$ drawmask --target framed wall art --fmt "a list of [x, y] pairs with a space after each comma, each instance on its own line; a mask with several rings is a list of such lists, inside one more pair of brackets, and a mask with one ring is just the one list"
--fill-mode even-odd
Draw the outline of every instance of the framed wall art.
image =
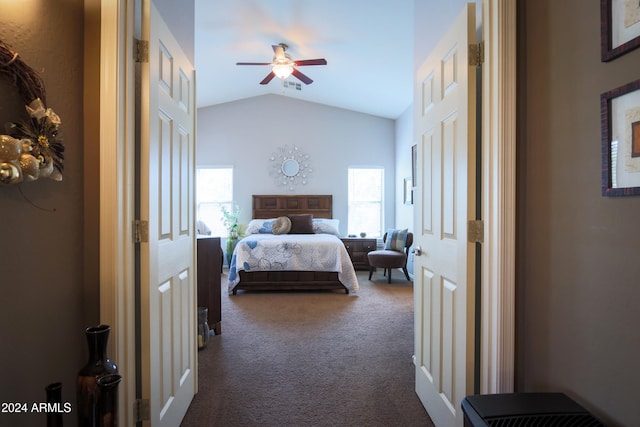
[[413, 145], [411, 148], [411, 177], [412, 183], [417, 183], [417, 145]]
[[601, 94], [601, 134], [602, 156], [602, 196], [625, 196], [640, 195], [640, 79]]
[[404, 204], [413, 204], [413, 193], [412, 178], [409, 177], [404, 179]]
[[604, 63], [610, 61], [636, 48], [640, 47], [640, 2], [637, 0], [601, 0], [601, 59]]

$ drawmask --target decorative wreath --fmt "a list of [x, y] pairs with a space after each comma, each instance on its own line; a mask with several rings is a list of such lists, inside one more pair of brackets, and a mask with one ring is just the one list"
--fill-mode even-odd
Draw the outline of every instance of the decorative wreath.
[[7, 76], [17, 88], [24, 102], [29, 119], [18, 123], [5, 123], [6, 134], [0, 134], [0, 185], [8, 185], [26, 182], [34, 181], [40, 178], [48, 178], [58, 181], [62, 180], [64, 149], [63, 141], [59, 136], [59, 129], [62, 121], [57, 114], [50, 108], [46, 108], [46, 94], [44, 85], [40, 76], [18, 57], [18, 53], [11, 50], [9, 46], [0, 39], [0, 74]]

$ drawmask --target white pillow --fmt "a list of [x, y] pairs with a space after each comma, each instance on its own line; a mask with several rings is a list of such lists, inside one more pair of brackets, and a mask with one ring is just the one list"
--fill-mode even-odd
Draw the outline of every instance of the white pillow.
[[312, 221], [313, 228], [315, 233], [318, 234], [324, 233], [325, 234], [331, 234], [335, 235], [339, 237], [340, 236], [339, 229], [339, 219], [315, 218]]
[[276, 218], [270, 218], [268, 219], [254, 219], [250, 221], [245, 232], [245, 235], [256, 234], [272, 234], [272, 226]]

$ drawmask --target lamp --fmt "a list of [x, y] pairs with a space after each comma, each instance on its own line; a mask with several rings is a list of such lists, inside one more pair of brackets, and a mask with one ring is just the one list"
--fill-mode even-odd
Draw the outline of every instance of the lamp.
[[288, 63], [278, 63], [273, 65], [272, 70], [275, 75], [280, 79], [284, 79], [288, 77], [292, 74], [293, 70], [293, 66]]

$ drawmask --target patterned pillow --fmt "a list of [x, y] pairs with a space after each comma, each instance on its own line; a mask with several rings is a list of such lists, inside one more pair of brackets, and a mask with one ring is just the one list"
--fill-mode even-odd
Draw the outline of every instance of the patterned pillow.
[[317, 218], [313, 218], [312, 223], [315, 234], [332, 234], [340, 237], [339, 228], [339, 219]]
[[282, 234], [286, 234], [290, 231], [292, 224], [290, 219], [286, 216], [282, 216], [277, 218], [272, 225], [272, 233], [277, 235]]
[[325, 222], [315, 222], [314, 220], [313, 225], [313, 229], [316, 234], [331, 234], [340, 237], [340, 235], [338, 229], [334, 227], [331, 223]]
[[399, 251], [403, 252], [405, 249], [408, 231], [408, 229], [401, 229], [403, 230], [395, 229], [389, 229], [386, 237], [384, 249], [389, 250]]
[[276, 218], [271, 218], [269, 219], [255, 219], [250, 221], [245, 232], [246, 235], [255, 234], [272, 234], [272, 226]]

